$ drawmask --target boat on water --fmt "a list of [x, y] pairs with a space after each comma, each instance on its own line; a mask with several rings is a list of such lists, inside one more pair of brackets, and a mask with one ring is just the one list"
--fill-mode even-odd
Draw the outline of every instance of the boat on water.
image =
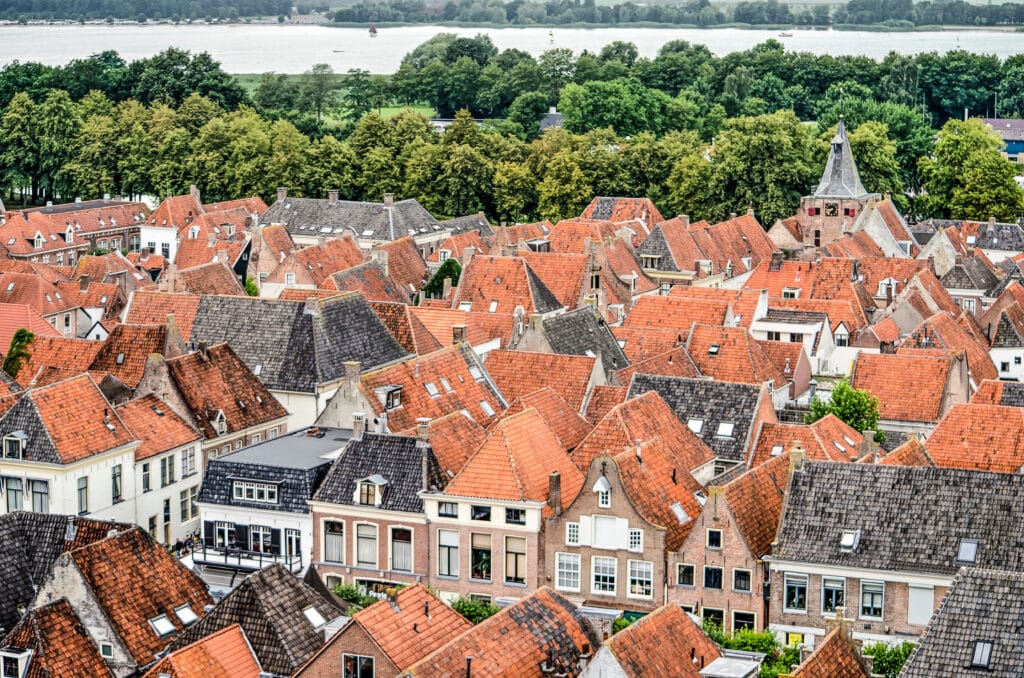
[[554, 36], [553, 31], [549, 31], [548, 38], [549, 38], [549, 42], [550, 44], [554, 44]]
[[372, 38], [377, 37], [378, 33], [378, 31], [375, 25], [371, 24], [369, 28], [369, 36]]
[[794, 33], [786, 32], [780, 32], [778, 37], [792, 37]]

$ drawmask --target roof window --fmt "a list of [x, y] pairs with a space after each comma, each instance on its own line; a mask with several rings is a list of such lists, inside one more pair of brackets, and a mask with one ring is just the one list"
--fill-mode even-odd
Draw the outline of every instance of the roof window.
[[990, 668], [991, 662], [991, 656], [993, 645], [992, 641], [982, 640], [976, 640], [974, 646], [970, 668], [982, 668], [986, 669]]
[[783, 452], [784, 446], [780, 444], [777, 444], [772, 446], [770, 454], [774, 457], [780, 456]]
[[148, 620], [158, 637], [163, 638], [175, 632], [175, 627], [166, 614], [162, 614], [154, 618]]
[[7, 287], [6, 290], [9, 292], [14, 290], [16, 284], [15, 282], [11, 282]]
[[472, 302], [462, 301], [459, 305], [459, 311], [469, 312], [472, 307]]
[[119, 353], [116, 358], [116, 365], [120, 365], [124, 364], [125, 358], [125, 354], [123, 353]]
[[453, 389], [450, 384], [445, 378], [441, 377], [440, 381], [445, 391], [449, 393], [453, 391]]
[[424, 385], [426, 390], [431, 397], [435, 397], [439, 396], [439, 391], [436, 385], [432, 382], [426, 382]]
[[734, 422], [720, 422], [716, 432], [716, 436], [721, 437], [732, 437], [734, 432], [734, 428], [735, 426]]
[[303, 614], [307, 621], [315, 628], [319, 628], [325, 625], [326, 621], [322, 614], [314, 607], [311, 606], [303, 610]]
[[470, 374], [474, 380], [479, 381], [484, 377], [481, 371], [477, 366], [471, 365], [468, 369]]
[[495, 313], [498, 307], [498, 301], [496, 300], [492, 300], [489, 305], [489, 308], [488, 312], [491, 313]]
[[957, 561], [971, 563], [977, 563], [977, 557], [978, 541], [974, 539], [961, 539], [959, 544]]
[[483, 400], [478, 403], [487, 417], [492, 417], [495, 415], [495, 411], [492, 407], [486, 400]]
[[689, 419], [687, 426], [693, 433], [698, 434], [702, 432], [704, 421], [701, 419]]
[[710, 344], [708, 351], [709, 355], [717, 355], [720, 350], [720, 344]]
[[847, 444], [851, 446], [855, 446], [856, 445], [855, 441], [848, 436], [844, 434], [843, 439]]
[[198, 620], [198, 617], [192, 609], [187, 604], [179, 607], [175, 608], [175, 613], [176, 615], [183, 625], [188, 626]]
[[362, 232], [362, 236], [365, 237], [369, 237], [373, 235], [374, 233], [373, 229], [367, 229]]
[[844, 530], [841, 535], [839, 547], [841, 552], [846, 553], [851, 553], [858, 547], [860, 536], [860, 529], [855, 530]]

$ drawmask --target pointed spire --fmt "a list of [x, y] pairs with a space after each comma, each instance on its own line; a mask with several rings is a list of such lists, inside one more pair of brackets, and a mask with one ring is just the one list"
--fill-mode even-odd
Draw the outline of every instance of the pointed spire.
[[832, 146], [825, 169], [820, 182], [814, 193], [814, 197], [851, 198], [860, 198], [866, 196], [867, 192], [861, 182], [846, 132], [844, 117], [840, 115], [837, 131], [832, 141]]

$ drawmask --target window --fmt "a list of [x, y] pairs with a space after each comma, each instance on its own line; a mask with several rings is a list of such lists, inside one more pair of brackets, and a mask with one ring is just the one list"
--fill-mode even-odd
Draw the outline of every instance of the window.
[[581, 561], [579, 554], [561, 553], [556, 553], [556, 575], [555, 586], [557, 590], [576, 592], [580, 591]]
[[783, 299], [798, 299], [800, 295], [800, 288], [783, 288]]
[[721, 422], [718, 426], [716, 433], [716, 437], [723, 437], [730, 438], [733, 436], [735, 424], [732, 422]]
[[707, 529], [707, 539], [706, 544], [708, 548], [715, 549], [722, 549], [722, 531], [715, 529]]
[[491, 521], [491, 507], [487, 506], [471, 506], [471, 519], [475, 521]]
[[439, 502], [438, 507], [438, 513], [440, 517], [447, 517], [458, 518], [458, 505], [454, 502]]
[[883, 618], [884, 590], [884, 582], [877, 582], [861, 581], [861, 604], [860, 617]]
[[198, 620], [198, 617], [192, 609], [187, 605], [182, 605], [182, 606], [175, 608], [175, 614], [184, 626], [188, 626]]
[[859, 544], [860, 534], [860, 530], [847, 530], [842, 532], [839, 547], [840, 551], [844, 553], [851, 553], [856, 549]]
[[443, 262], [450, 258], [452, 253], [450, 249], [439, 249], [439, 262]]
[[1022, 356], [1018, 356], [1014, 357], [1014, 365], [1021, 365], [1022, 363]]
[[993, 645], [991, 641], [980, 640], [975, 641], [973, 653], [972, 652], [971, 668], [990, 668], [991, 656]]
[[296, 278], [294, 273], [289, 272], [285, 274], [285, 283], [286, 287], [294, 287], [296, 283]]
[[702, 608], [702, 620], [709, 621], [720, 628], [724, 628], [724, 613], [721, 609], [707, 608]]
[[694, 586], [695, 565], [690, 564], [678, 564], [677, 569], [677, 584], [680, 586], [685, 586], [690, 587]]
[[610, 490], [602, 490], [598, 492], [598, 503], [599, 507], [604, 508], [611, 508], [611, 501]]
[[455, 577], [459, 576], [459, 532], [452, 530], [438, 530], [438, 576], [446, 576]]
[[803, 340], [803, 334], [799, 333], [790, 333], [789, 338], [790, 343], [801, 343]]
[[751, 612], [733, 611], [733, 633], [745, 629], [750, 630], [754, 630], [755, 626], [755, 614]]
[[690, 430], [695, 434], [700, 434], [703, 428], [704, 423], [702, 419], [689, 419], [687, 425]]
[[837, 578], [826, 578], [823, 579], [822, 606], [822, 613], [834, 614], [837, 608], [844, 606], [845, 592], [845, 579]]
[[713, 566], [704, 566], [704, 588], [709, 589], [723, 589], [723, 572], [721, 567]]
[[364, 505], [373, 506], [377, 505], [377, 485], [371, 481], [365, 480], [360, 482], [359, 489], [359, 504]]
[[781, 333], [778, 331], [767, 331], [767, 340], [772, 341], [781, 341]]
[[181, 523], [198, 517], [198, 509], [196, 503], [199, 490], [199, 485], [180, 492], [180, 507]]
[[627, 596], [632, 597], [651, 598], [653, 595], [653, 563], [649, 561], [642, 561], [630, 560], [627, 562], [629, 579], [628, 584]]
[[13, 459], [22, 459], [27, 437], [25, 433], [21, 431], [17, 431], [4, 437], [3, 442], [3, 448], [4, 458]]
[[496, 300], [492, 300], [489, 305], [488, 313], [495, 313], [498, 307], [498, 301]]
[[195, 458], [195, 449], [193, 446], [182, 451], [181, 462], [181, 477], [183, 478], [193, 474], [196, 472]]
[[592, 559], [592, 593], [596, 594], [611, 595], [615, 595], [616, 591], [617, 567], [617, 559], [608, 557], [594, 556]]
[[377, 529], [375, 525], [362, 524], [356, 525], [356, 544], [357, 548], [356, 561], [356, 565], [375, 567], [377, 566]]
[[102, 658], [106, 660], [113, 658], [113, 647], [111, 643], [105, 642], [100, 642], [100, 653]]
[[162, 638], [171, 634], [176, 630], [174, 626], [165, 613], [149, 620], [149, 622], [157, 636]]
[[784, 578], [784, 607], [786, 611], [806, 611], [807, 599], [806, 599], [808, 579], [806, 575], [786, 574]]
[[396, 571], [407, 572], [412, 572], [413, 567], [412, 552], [412, 531], [407, 528], [392, 528], [391, 535], [392, 560], [391, 569]]
[[112, 496], [114, 504], [122, 500], [122, 469], [120, 464], [113, 466], [111, 473], [112, 489]]
[[525, 509], [517, 508], [505, 508], [505, 522], [508, 524], [521, 525], [525, 525], [526, 521], [525, 518]]
[[1008, 362], [1001, 362], [1000, 365], [1000, 371], [1003, 372], [1008, 372], [1010, 368], [1010, 363]]
[[570, 522], [566, 524], [566, 544], [572, 546], [576, 546], [580, 545], [580, 526], [578, 522]]
[[633, 528], [628, 530], [628, 550], [635, 552], [641, 552], [643, 549], [643, 530]]
[[148, 522], [148, 533], [151, 538], [155, 540], [157, 539], [157, 516], [154, 515], [149, 517]]
[[491, 535], [480, 533], [471, 533], [471, 550], [470, 554], [471, 558], [470, 567], [471, 565], [470, 577], [473, 579], [490, 581], [492, 561], [491, 555]]
[[385, 404], [386, 410], [393, 410], [401, 407], [402, 402], [401, 399], [401, 389], [400, 387], [394, 388], [388, 391], [386, 395], [386, 400]]
[[526, 539], [522, 537], [507, 537], [505, 539], [505, 583], [525, 584], [527, 563], [526, 558]]
[[174, 455], [172, 454], [160, 459], [160, 465], [161, 487], [164, 487], [175, 482], [175, 478]]
[[780, 456], [784, 450], [784, 446], [780, 444], [777, 444], [772, 446], [770, 453], [771, 456], [774, 457]]
[[733, 591], [748, 593], [751, 591], [751, 571], [743, 569], [733, 569]]
[[970, 299], [966, 298], [962, 300], [961, 305], [963, 309], [972, 313], [975, 313], [976, 299]]
[[843, 334], [837, 333], [835, 336], [835, 343], [837, 347], [845, 347], [849, 346], [849, 337], [847, 334]]
[[275, 551], [273, 544], [272, 532], [270, 526], [252, 525], [250, 528], [250, 549], [255, 552], [262, 553], [274, 553]]
[[78, 479], [77, 484], [78, 512], [81, 515], [88, 513], [88, 477], [83, 477]]
[[11, 478], [6, 478], [5, 483], [7, 490], [7, 508], [8, 512], [19, 511], [23, 509], [23, 484], [21, 479]]
[[479, 401], [479, 404], [486, 417], [492, 417], [495, 415], [495, 411], [491, 405], [485, 400]]
[[436, 385], [432, 382], [425, 382], [424, 386], [426, 390], [431, 397], [439, 397], [440, 393]]
[[245, 481], [235, 481], [233, 484], [233, 496], [235, 500], [240, 500], [261, 503], [269, 503], [276, 504], [278, 501], [278, 488], [276, 484], [251, 482]]
[[343, 654], [343, 674], [342, 678], [374, 678], [375, 673], [374, 661], [374, 657], [348, 654]]
[[49, 513], [49, 501], [48, 482], [39, 480], [30, 481], [31, 487], [33, 512]]
[[142, 464], [142, 492], [148, 492], [151, 490], [150, 481], [150, 467], [148, 462]]
[[323, 530], [324, 540], [324, 558], [326, 562], [341, 563], [345, 563], [345, 558], [344, 523], [340, 521], [325, 521]]
[[908, 624], [920, 626], [926, 625], [931, 618], [934, 607], [934, 590], [931, 588], [910, 586], [908, 600]]
[[969, 539], [961, 539], [960, 541], [957, 560], [961, 562], [975, 563], [977, 559], [977, 552], [978, 544], [977, 540]]

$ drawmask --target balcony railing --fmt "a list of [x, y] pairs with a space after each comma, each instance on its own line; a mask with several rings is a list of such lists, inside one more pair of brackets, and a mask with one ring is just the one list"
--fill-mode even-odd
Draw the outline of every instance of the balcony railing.
[[250, 551], [233, 547], [214, 547], [203, 544], [193, 552], [193, 562], [200, 565], [248, 571], [255, 571], [274, 564], [280, 563], [293, 573], [299, 573], [302, 569], [304, 564], [301, 554], [292, 555]]

